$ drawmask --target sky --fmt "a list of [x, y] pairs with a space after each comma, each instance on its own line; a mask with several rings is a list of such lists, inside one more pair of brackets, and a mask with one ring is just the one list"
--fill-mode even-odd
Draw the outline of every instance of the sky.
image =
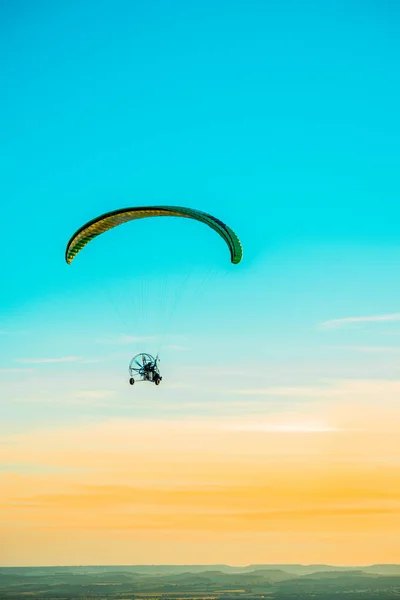
[[[90, 564], [285, 563], [367, 564], [397, 562], [400, 530], [400, 281], [399, 204], [400, 65], [399, 9], [393, 1], [216, 1], [123, 2], [28, 2], [0, 3], [0, 195], [1, 199], [0, 392], [0, 565]], [[123, 225], [93, 240], [68, 266], [64, 258], [66, 243], [79, 226], [104, 212], [132, 205], [179, 204], [209, 212], [233, 227], [243, 243], [243, 261], [232, 266], [225, 243], [205, 225], [184, 219], [151, 219]], [[134, 353], [160, 352], [162, 385], [128, 384], [128, 364]]]

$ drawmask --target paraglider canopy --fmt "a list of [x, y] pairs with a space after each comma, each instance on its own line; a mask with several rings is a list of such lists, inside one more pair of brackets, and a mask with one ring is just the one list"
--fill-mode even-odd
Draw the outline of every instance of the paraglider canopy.
[[190, 218], [206, 224], [217, 232], [224, 240], [228, 246], [231, 256], [231, 263], [238, 264], [242, 258], [242, 249], [240, 241], [235, 232], [224, 223], [215, 217], [201, 211], [189, 208], [172, 206], [143, 206], [121, 209], [106, 213], [90, 221], [77, 230], [71, 238], [67, 245], [65, 256], [67, 264], [70, 264], [76, 255], [95, 237], [123, 223], [134, 220], [151, 217], [177, 217]]

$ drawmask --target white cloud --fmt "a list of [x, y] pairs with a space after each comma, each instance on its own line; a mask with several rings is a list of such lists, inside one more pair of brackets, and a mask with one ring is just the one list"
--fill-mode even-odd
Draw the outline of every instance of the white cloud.
[[27, 331], [25, 330], [15, 330], [1, 329], [0, 331], [0, 335], [18, 335], [27, 333]]
[[256, 388], [230, 390], [232, 394], [249, 395], [273, 396], [290, 397], [299, 397], [310, 398], [342, 395], [347, 392], [338, 387], [330, 386], [294, 386], [293, 387], [283, 386]]
[[102, 399], [107, 398], [115, 394], [115, 392], [110, 390], [83, 390], [77, 392], [72, 395], [77, 398], [100, 399]]
[[329, 348], [341, 350], [347, 350], [368, 353], [400, 353], [400, 346], [329, 346]]
[[350, 379], [329, 382], [325, 385], [317, 386], [297, 386], [289, 387], [283, 386], [247, 389], [230, 390], [232, 394], [236, 394], [252, 396], [271, 396], [278, 397], [307, 398], [311, 400], [325, 398], [343, 399], [359, 397], [363, 398], [384, 399], [398, 398], [400, 394], [400, 380], [378, 379]]
[[100, 358], [96, 359], [82, 359], [82, 364], [95, 364], [108, 361], [107, 360], [107, 358]]
[[18, 359], [14, 362], [29, 364], [43, 364], [58, 363], [77, 362], [81, 360], [81, 357], [73, 356], [69, 356], [65, 357], [43, 358], [28, 358]]
[[32, 372], [36, 370], [33, 368], [2, 368], [1, 370], [0, 368], [0, 373], [15, 373], [28, 372]]
[[124, 407], [126, 405], [109, 400], [110, 397], [114, 395], [114, 392], [110, 391], [83, 390], [75, 393], [57, 394], [49, 395], [48, 391], [41, 396], [18, 396], [13, 398], [12, 402], [16, 403], [46, 405], [54, 407], [61, 407], [64, 411], [66, 407], [84, 406], [98, 408], [109, 408]]
[[400, 321], [400, 313], [391, 313], [393, 314], [379, 315], [367, 316], [353, 317], [349, 317], [337, 319], [329, 320], [324, 322], [320, 324], [320, 329], [330, 329], [339, 328], [351, 324], [358, 323], [387, 322]]
[[163, 347], [167, 350], [180, 351], [185, 351], [189, 350], [185, 347], [180, 345], [175, 344], [171, 344]]
[[108, 338], [97, 339], [96, 342], [103, 344], [119, 344], [123, 345], [124, 344], [139, 343], [156, 340], [156, 336], [137, 336], [121, 335], [117, 336]]
[[232, 431], [248, 431], [261, 432], [306, 433], [320, 433], [341, 431], [339, 428], [331, 427], [321, 423], [296, 423], [278, 424], [272, 423], [248, 422], [250, 423], [238, 424], [223, 427]]
[[193, 384], [176, 381], [177, 382], [167, 383], [163, 384], [163, 389], [184, 390], [190, 389], [194, 389], [197, 387]]

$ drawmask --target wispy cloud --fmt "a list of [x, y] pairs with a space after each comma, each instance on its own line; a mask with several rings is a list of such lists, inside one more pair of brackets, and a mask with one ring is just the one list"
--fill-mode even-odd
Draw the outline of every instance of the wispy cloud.
[[[193, 384], [184, 382], [174, 381], [176, 382], [167, 383], [163, 384], [163, 389], [180, 390], [196, 389], [194, 388], [197, 387]], [[203, 401], [200, 405], [204, 405]], [[210, 404], [213, 405], [212, 401]], [[181, 406], [181, 404], [178, 405]]]
[[115, 392], [110, 390], [83, 390], [74, 393], [74, 397], [78, 398], [95, 399], [102, 399], [107, 398], [115, 394]]
[[0, 332], [0, 336], [3, 335], [17, 335], [24, 334], [28, 331], [24, 330], [15, 330], [1, 329]]
[[324, 322], [319, 325], [320, 329], [333, 329], [342, 327], [353, 324], [362, 323], [387, 322], [400, 321], [400, 313], [391, 313], [393, 314], [379, 315], [365, 316], [351, 317], [329, 320]]
[[338, 345], [336, 346], [329, 346], [330, 349], [346, 350], [358, 352], [371, 353], [400, 353], [400, 346], [342, 346]]
[[77, 362], [81, 360], [81, 357], [75, 356], [68, 356], [66, 357], [58, 357], [36, 358], [28, 358], [16, 359], [15, 362], [28, 364], [41, 364], [60, 363]]
[[375, 402], [383, 398], [388, 401], [391, 399], [397, 399], [400, 392], [400, 380], [378, 379], [348, 379], [329, 382], [323, 385], [309, 386], [298, 386], [288, 387], [284, 386], [257, 388], [231, 390], [231, 394], [236, 394], [248, 396], [283, 397], [302, 398], [311, 400], [325, 398], [341, 400], [363, 398], [366, 402], [367, 398], [371, 399]]
[[121, 345], [134, 343], [138, 343], [155, 340], [155, 336], [138, 336], [120, 335], [113, 337], [105, 338], [101, 338], [96, 340], [97, 343], [106, 344], [112, 344]]
[[28, 372], [32, 372], [36, 370], [33, 368], [1, 368], [0, 371], [0, 373], [15, 373]]
[[60, 407], [64, 410], [69, 407], [83, 406], [97, 408], [124, 408], [126, 405], [112, 401], [110, 398], [116, 394], [112, 391], [83, 390], [75, 393], [71, 393], [60, 396], [55, 395], [31, 396], [25, 396], [13, 397], [12, 403], [34, 405], [45, 405], [55, 407]]
[[96, 364], [98, 363], [107, 361], [107, 358], [99, 358], [95, 359], [83, 359], [81, 360], [82, 364]]
[[329, 426], [322, 423], [275, 423], [263, 423], [258, 422], [254, 423], [244, 423], [224, 426], [224, 429], [235, 431], [257, 432], [280, 433], [321, 433], [342, 431], [338, 428]]
[[187, 351], [188, 349], [189, 348], [180, 345], [174, 344], [169, 344], [171, 345], [164, 346], [164, 349], [175, 351]]
[[320, 398], [318, 397], [335, 396], [346, 394], [346, 390], [331, 385], [329, 386], [289, 386], [282, 386], [270, 387], [241, 389], [231, 390], [231, 394], [248, 395], [273, 396], [286, 397]]

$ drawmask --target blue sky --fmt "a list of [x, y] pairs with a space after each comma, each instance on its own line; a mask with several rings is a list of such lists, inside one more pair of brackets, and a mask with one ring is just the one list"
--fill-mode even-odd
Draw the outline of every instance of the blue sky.
[[[315, 383], [325, 378], [397, 378], [396, 354], [400, 335], [398, 266], [400, 115], [398, 9], [393, 2], [145, 2], [90, 2], [3, 4], [0, 22], [0, 117], [2, 289], [0, 300], [2, 415], [7, 428], [18, 428], [36, 420], [77, 419], [81, 398], [91, 399], [84, 415], [95, 418], [132, 410], [132, 390], [126, 386], [127, 364], [134, 351], [152, 351], [164, 326], [166, 309], [188, 272], [191, 276], [173, 322], [168, 324], [162, 357], [166, 386], [161, 400], [179, 407], [180, 398], [203, 399], [217, 393], [228, 404], [232, 387]], [[64, 261], [65, 244], [78, 226], [101, 213], [121, 207], [155, 203], [191, 206], [214, 214], [236, 230], [243, 243], [244, 261], [235, 268], [220, 238], [199, 224], [171, 219], [128, 224], [92, 242], [70, 267]], [[142, 410], [151, 415], [155, 390], [141, 388]], [[109, 393], [122, 399], [122, 408], [94, 403]], [[324, 328], [323, 322], [350, 317], [373, 317], [370, 321], [342, 322]], [[230, 372], [221, 378], [212, 374], [229, 366]], [[195, 295], [198, 283], [205, 280], [201, 296]], [[168, 286], [165, 303], [161, 296], [165, 280]], [[392, 315], [385, 322], [375, 319], [381, 315]]]

